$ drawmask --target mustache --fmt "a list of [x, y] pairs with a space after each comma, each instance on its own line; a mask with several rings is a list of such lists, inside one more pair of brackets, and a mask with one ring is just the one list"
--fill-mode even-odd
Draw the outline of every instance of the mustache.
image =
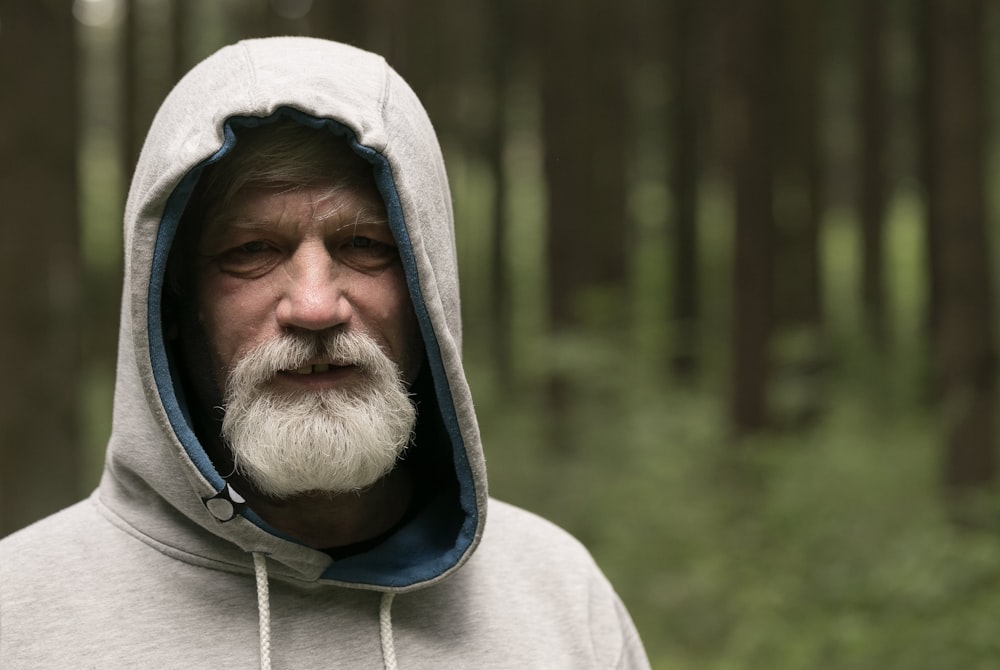
[[314, 363], [328, 363], [333, 365], [357, 367], [363, 374], [371, 375], [377, 370], [384, 370], [386, 365], [398, 370], [395, 365], [378, 344], [369, 336], [360, 332], [337, 332], [322, 333], [288, 333], [263, 343], [241, 358], [229, 373], [230, 381], [239, 380], [239, 384], [245, 388], [259, 386], [272, 380], [279, 372], [292, 370]]

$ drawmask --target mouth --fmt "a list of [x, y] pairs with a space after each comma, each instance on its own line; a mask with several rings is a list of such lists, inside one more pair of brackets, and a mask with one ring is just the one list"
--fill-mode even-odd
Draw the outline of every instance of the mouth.
[[335, 387], [347, 383], [355, 378], [360, 370], [359, 366], [350, 363], [316, 362], [307, 362], [297, 367], [285, 369], [278, 372], [273, 380], [279, 384], [290, 384], [296, 388], [307, 388], [316, 390]]
[[282, 371], [291, 374], [304, 376], [308, 375], [326, 373], [331, 371], [349, 367], [353, 367], [348, 365], [339, 365], [327, 363], [323, 363], [319, 364], [314, 364], [306, 365], [293, 369], [292, 369]]

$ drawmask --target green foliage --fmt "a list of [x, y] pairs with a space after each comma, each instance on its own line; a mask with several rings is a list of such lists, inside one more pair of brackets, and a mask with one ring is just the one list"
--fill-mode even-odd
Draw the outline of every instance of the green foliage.
[[[728, 439], [718, 393], [708, 388], [678, 392], [662, 382], [658, 371], [630, 358], [625, 346], [578, 341], [565, 348], [558, 367], [572, 371], [573, 399], [568, 422], [555, 428], [569, 432], [570, 453], [552, 452], [542, 390], [534, 386], [507, 394], [493, 387], [472, 355], [472, 373], [489, 461], [493, 494], [537, 511], [566, 527], [590, 547], [632, 611], [656, 668], [742, 669], [821, 668], [983, 668], [994, 665], [1000, 649], [994, 630], [1000, 610], [1000, 538], [993, 532], [955, 529], [939, 504], [937, 474], [938, 428], [924, 412], [887, 410], [884, 386], [859, 377], [837, 384], [828, 400], [829, 413], [809, 430], [770, 435], [736, 445]], [[996, 500], [986, 500], [986, 510], [996, 510]]]

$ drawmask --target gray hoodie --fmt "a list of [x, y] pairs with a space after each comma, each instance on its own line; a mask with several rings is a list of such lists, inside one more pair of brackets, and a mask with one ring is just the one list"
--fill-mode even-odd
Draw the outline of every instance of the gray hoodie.
[[[135, 171], [125, 214], [125, 279], [112, 433], [100, 487], [87, 499], [0, 541], [0, 668], [127, 668], [643, 668], [649, 665], [628, 613], [585, 549], [565, 532], [531, 514], [488, 497], [480, 435], [461, 359], [461, 327], [452, 211], [443, 160], [430, 122], [411, 89], [379, 57], [348, 46], [309, 38], [270, 38], [225, 47], [192, 70], [169, 95], [154, 120]], [[370, 163], [387, 210], [425, 346], [425, 378], [417, 390], [420, 412], [416, 441], [406, 453], [435, 471], [438, 493], [422, 511], [373, 549], [339, 560], [283, 536], [250, 509], [215, 468], [194, 433], [161, 323], [166, 261], [182, 213], [203, 168], [227, 153], [235, 140], [234, 127], [288, 118], [341, 135]]]

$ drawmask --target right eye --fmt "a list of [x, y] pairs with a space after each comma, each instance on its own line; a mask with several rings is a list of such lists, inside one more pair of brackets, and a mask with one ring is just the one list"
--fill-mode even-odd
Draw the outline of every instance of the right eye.
[[215, 261], [222, 272], [242, 278], [256, 278], [269, 272], [280, 259], [281, 252], [274, 246], [265, 240], [252, 240], [230, 248], [215, 257]]
[[265, 242], [261, 240], [256, 240], [240, 245], [235, 251], [251, 255], [267, 251], [269, 249], [269, 245]]

